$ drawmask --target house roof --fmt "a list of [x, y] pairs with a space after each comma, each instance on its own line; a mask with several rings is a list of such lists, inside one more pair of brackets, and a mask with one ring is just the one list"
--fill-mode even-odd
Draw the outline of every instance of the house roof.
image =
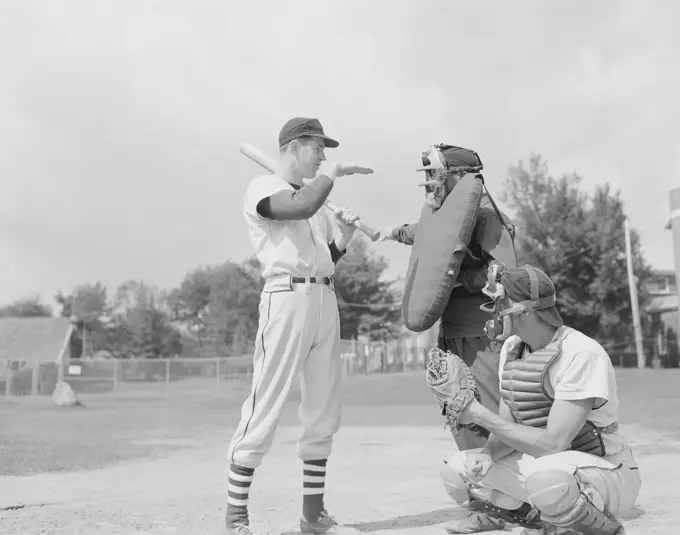
[[11, 360], [36, 359], [40, 361], [56, 361], [66, 340], [70, 336], [72, 325], [68, 318], [42, 317], [28, 317], [24, 318], [10, 317], [2, 317], [0, 321], [0, 359], [5, 358]]
[[678, 310], [678, 297], [675, 295], [666, 295], [660, 296], [653, 297], [645, 308], [645, 312], [649, 314], [656, 314], [666, 312], [674, 311]]
[[649, 278], [662, 277], [674, 277], [675, 275], [675, 271], [670, 269], [661, 269], [657, 270], [653, 270], [651, 273], [651, 277]]

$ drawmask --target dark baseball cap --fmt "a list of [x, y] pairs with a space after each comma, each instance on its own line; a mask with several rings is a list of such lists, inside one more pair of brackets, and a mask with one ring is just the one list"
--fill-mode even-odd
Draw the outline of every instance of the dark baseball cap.
[[[556, 296], [556, 289], [549, 276], [542, 270], [530, 265], [526, 265], [521, 267], [513, 268], [506, 270], [501, 277], [501, 283], [505, 289], [506, 295], [516, 302], [531, 300], [536, 303], [535, 313], [546, 322], [555, 327], [559, 327], [564, 324], [562, 317], [554, 304]], [[532, 278], [534, 278], [534, 283], [532, 286]], [[529, 271], [534, 272], [530, 275]]]
[[335, 148], [339, 146], [339, 142], [325, 135], [323, 128], [318, 119], [314, 118], [298, 117], [294, 117], [286, 122], [282, 128], [279, 135], [279, 145], [280, 147], [295, 139], [305, 136], [319, 137], [323, 139], [325, 147], [331, 148]]

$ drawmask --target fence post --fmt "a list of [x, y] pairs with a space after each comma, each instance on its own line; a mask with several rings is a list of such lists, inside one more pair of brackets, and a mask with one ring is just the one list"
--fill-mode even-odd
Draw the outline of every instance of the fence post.
[[117, 381], [118, 371], [118, 359], [114, 357], [113, 362], [113, 373], [112, 388], [112, 392], [115, 392], [117, 388], [117, 384], [118, 380]]
[[37, 358], [33, 357], [33, 363], [31, 379], [31, 396], [38, 396], [38, 389], [40, 373], [40, 363]]
[[216, 388], [217, 392], [219, 392], [221, 387], [220, 380], [220, 375], [221, 371], [220, 369], [221, 359], [220, 357], [216, 357], [215, 371], [216, 379]]
[[5, 359], [5, 367], [6, 371], [5, 380], [5, 397], [7, 398], [11, 397], [12, 393], [13, 371], [11, 367], [11, 362], [9, 359]]
[[353, 369], [355, 370], [360, 367], [359, 366], [359, 356], [357, 353], [357, 347], [356, 340], [357, 339], [353, 338], [350, 341], [350, 349], [352, 365]]
[[59, 361], [58, 359], [58, 370], [57, 383], [60, 383], [64, 381], [64, 376], [65, 374], [64, 369], [65, 363], [64, 359], [60, 359]]
[[170, 359], [166, 359], [165, 362], [165, 394], [166, 400], [168, 400], [170, 395]]

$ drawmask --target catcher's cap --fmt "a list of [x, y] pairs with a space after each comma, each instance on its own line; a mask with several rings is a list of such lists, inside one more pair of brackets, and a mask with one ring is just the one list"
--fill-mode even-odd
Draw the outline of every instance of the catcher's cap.
[[306, 136], [319, 137], [323, 139], [325, 147], [331, 148], [335, 148], [339, 146], [339, 142], [325, 135], [323, 128], [319, 120], [315, 118], [295, 117], [286, 122], [279, 133], [279, 148], [293, 140]]
[[500, 282], [503, 286], [507, 296], [515, 302], [525, 302], [530, 300], [535, 304], [533, 309], [539, 317], [552, 326], [560, 328], [564, 323], [555, 305], [556, 290], [551, 280], [545, 272], [531, 265], [504, 270], [500, 278]]

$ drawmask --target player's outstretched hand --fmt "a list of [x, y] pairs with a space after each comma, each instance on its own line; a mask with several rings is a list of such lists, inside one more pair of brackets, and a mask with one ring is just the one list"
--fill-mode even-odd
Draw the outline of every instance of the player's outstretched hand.
[[373, 169], [366, 167], [360, 166], [353, 164], [346, 163], [344, 164], [337, 164], [337, 177], [356, 174], [361, 174], [365, 175], [369, 174], [373, 174]]

